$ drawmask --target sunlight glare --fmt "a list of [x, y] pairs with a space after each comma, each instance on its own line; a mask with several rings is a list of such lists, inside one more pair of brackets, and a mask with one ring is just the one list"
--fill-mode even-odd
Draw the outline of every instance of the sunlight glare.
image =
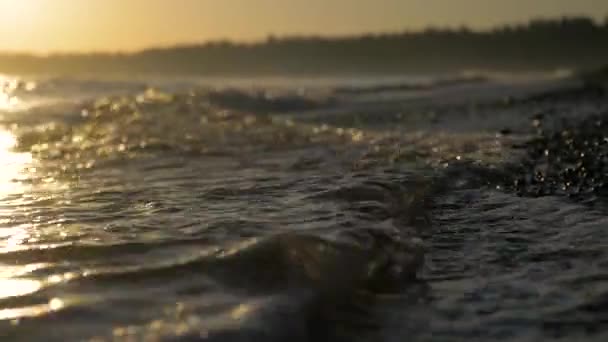
[[32, 15], [37, 4], [33, 1], [29, 0], [0, 0], [0, 19], [6, 27], [16, 27], [20, 22], [29, 20], [30, 16]]
[[11, 297], [16, 297], [25, 295], [33, 293], [37, 291], [41, 288], [40, 282], [34, 280], [24, 279], [0, 279], [0, 299], [3, 299]]
[[11, 111], [17, 109], [17, 106], [20, 102], [17, 96], [14, 95], [14, 91], [15, 92], [19, 86], [19, 79], [11, 78], [7, 76], [0, 74], [0, 111]]
[[0, 130], [0, 199], [6, 196], [19, 193], [23, 190], [21, 182], [19, 180], [23, 171], [32, 160], [31, 153], [21, 153], [13, 151], [13, 150], [17, 143], [16, 138], [11, 132]]

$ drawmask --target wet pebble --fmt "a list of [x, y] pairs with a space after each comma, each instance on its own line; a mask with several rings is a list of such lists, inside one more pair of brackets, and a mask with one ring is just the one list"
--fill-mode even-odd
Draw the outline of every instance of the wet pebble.
[[518, 175], [513, 181], [512, 187], [519, 195], [527, 196], [563, 195], [582, 200], [592, 200], [608, 196], [608, 113], [601, 113], [589, 117], [579, 122], [562, 121], [557, 129], [547, 129], [545, 124], [547, 119], [540, 115], [534, 115], [531, 124], [536, 130], [536, 136], [525, 145], [525, 155], [517, 171]]

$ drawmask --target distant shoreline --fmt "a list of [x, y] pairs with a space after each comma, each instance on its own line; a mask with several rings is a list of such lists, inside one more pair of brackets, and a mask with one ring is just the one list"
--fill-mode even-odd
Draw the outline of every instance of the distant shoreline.
[[138, 74], [219, 76], [328, 75], [374, 75], [452, 73], [467, 70], [488, 70], [508, 72], [549, 71], [564, 69], [592, 69], [608, 63], [608, 22], [601, 24], [583, 16], [569, 18], [534, 20], [525, 25], [505, 26], [486, 31], [435, 29], [417, 32], [378, 34], [344, 37], [270, 37], [265, 41], [253, 43], [239, 43], [224, 41], [143, 50], [133, 53], [54, 54], [48, 56], [8, 53], [0, 53], [0, 73], [29, 74]]

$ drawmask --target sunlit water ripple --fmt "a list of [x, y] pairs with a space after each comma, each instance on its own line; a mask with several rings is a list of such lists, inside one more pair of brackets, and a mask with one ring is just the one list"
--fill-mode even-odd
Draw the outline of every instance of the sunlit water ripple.
[[0, 306], [0, 336], [4, 340], [138, 340], [285, 341], [465, 341], [476, 340], [533, 341], [563, 338], [601, 341], [608, 336], [608, 266], [604, 177], [598, 168], [588, 196], [569, 197], [559, 193], [534, 195], [521, 189], [517, 165], [522, 157], [521, 144], [535, 134], [530, 118], [541, 111], [573, 121], [591, 115], [606, 115], [606, 97], [532, 98], [532, 94], [557, 87], [557, 82], [520, 84], [455, 82], [448, 89], [425, 86], [423, 91], [363, 98], [357, 93], [332, 92], [331, 86], [251, 91], [222, 90], [194, 84], [158, 90], [138, 83], [80, 80], [26, 80], [0, 77]]

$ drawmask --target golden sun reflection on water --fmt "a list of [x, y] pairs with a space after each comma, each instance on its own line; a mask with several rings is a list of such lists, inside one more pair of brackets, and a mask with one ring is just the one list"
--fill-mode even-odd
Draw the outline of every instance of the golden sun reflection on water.
[[[44, 265], [23, 266], [18, 271], [16, 266], [4, 266], [0, 265], [0, 300], [15, 297], [26, 296], [34, 293], [44, 288], [45, 282], [33, 279], [23, 278], [11, 278], [11, 276], [18, 276], [35, 270]], [[48, 303], [14, 308], [4, 308], [0, 307], [0, 321], [18, 319], [26, 317], [30, 317], [37, 316], [60, 310], [64, 308], [65, 304], [63, 300], [58, 298], [51, 298]]]
[[10, 111], [16, 108], [19, 103], [18, 97], [13, 94], [19, 85], [19, 80], [15, 79], [4, 76], [0, 74], [0, 111]]
[[[45, 280], [38, 280], [26, 278], [20, 278], [35, 270], [48, 266], [48, 264], [33, 264], [20, 267], [4, 265], [0, 265], [0, 300], [12, 297], [26, 296], [37, 292], [48, 285], [70, 280], [73, 276], [71, 273], [63, 276], [56, 275], [52, 276]], [[66, 306], [81, 302], [79, 299], [71, 299], [67, 303], [65, 299], [53, 297], [45, 303], [13, 308], [6, 308], [0, 307], [0, 321], [9, 320], [16, 320], [27, 317], [33, 317], [43, 315], [64, 309]]]
[[[20, 250], [29, 249], [28, 244], [36, 241], [36, 221], [32, 220], [28, 223], [15, 224], [14, 219], [16, 212], [28, 201], [27, 197], [32, 194], [31, 184], [28, 180], [36, 172], [36, 168], [32, 167], [33, 159], [31, 153], [19, 152], [15, 150], [19, 140], [11, 131], [0, 126], [0, 254], [9, 253]], [[36, 279], [29, 277], [30, 273], [40, 268], [45, 268], [47, 264], [9, 265], [0, 263], [0, 301], [14, 297], [25, 297], [38, 292], [49, 285], [70, 280], [74, 277], [72, 274], [51, 276], [46, 279]], [[44, 315], [63, 309], [66, 305], [65, 299], [59, 298], [49, 298], [48, 301], [21, 307], [0, 307], [0, 321], [11, 320], [15, 322], [22, 318]], [[0, 75], [0, 112], [17, 112], [21, 103], [13, 92], [21, 85], [17, 80], [8, 78]], [[24, 89], [28, 91], [34, 88], [32, 84], [25, 84]]]
[[[15, 244], [20, 244], [29, 237], [28, 227], [20, 226], [11, 226], [10, 223], [14, 208], [17, 204], [14, 201], [13, 195], [23, 194], [26, 190], [22, 182], [23, 174], [32, 160], [31, 153], [20, 153], [13, 150], [17, 142], [16, 138], [10, 131], [0, 130], [0, 249], [4, 252], [11, 249]], [[28, 273], [27, 266], [22, 266], [23, 270], [18, 270], [17, 267], [0, 265], [0, 300], [7, 298], [23, 296], [36, 292], [42, 288], [42, 282], [35, 280], [15, 277], [23, 273]], [[39, 305], [34, 308], [4, 309], [0, 310], [0, 320], [11, 319], [24, 316], [34, 315], [48, 310]], [[5, 98], [0, 94], [0, 108], [6, 104]]]
[[22, 180], [24, 172], [32, 161], [32, 157], [30, 153], [24, 153], [16, 152], [13, 150], [17, 143], [16, 137], [10, 132], [0, 130], [0, 201], [4, 200], [9, 195], [23, 193], [24, 190]]
[[42, 287], [39, 281], [27, 279], [0, 279], [0, 300], [5, 298], [21, 296], [29, 294], [37, 291]]
[[19, 104], [19, 100], [17, 97], [8, 95], [4, 93], [0, 93], [0, 110], [9, 110], [15, 107]]
[[0, 309], [0, 321], [5, 320], [18, 320], [22, 318], [39, 316], [63, 309], [65, 305], [64, 301], [58, 298], [52, 298], [48, 303], [44, 304], [35, 305], [19, 308]]

